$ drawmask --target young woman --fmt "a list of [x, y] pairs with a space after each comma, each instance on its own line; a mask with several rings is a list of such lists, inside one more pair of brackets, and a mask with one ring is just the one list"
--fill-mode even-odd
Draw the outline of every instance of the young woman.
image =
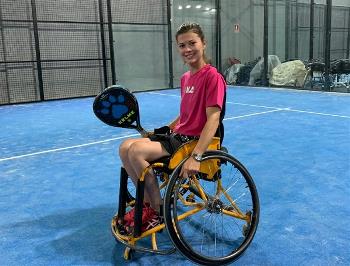
[[[180, 145], [192, 139], [198, 139], [198, 142], [193, 151], [192, 155], [183, 165], [180, 175], [186, 177], [194, 174], [199, 171], [201, 155], [206, 151], [219, 126], [220, 120], [220, 114], [223, 102], [226, 86], [225, 81], [217, 69], [210, 65], [205, 55], [206, 41], [201, 28], [198, 24], [192, 23], [184, 23], [178, 29], [176, 35], [176, 39], [178, 51], [184, 62], [189, 67], [189, 71], [183, 74], [181, 81], [181, 97], [180, 114], [173, 122], [168, 125], [170, 133], [167, 138], [161, 137], [156, 134], [152, 135], [148, 138], [130, 139], [123, 142], [120, 146], [119, 153], [124, 167], [135, 184], [142, 172], [149, 164], [149, 162], [154, 161], [162, 157], [172, 155]], [[159, 210], [161, 202], [161, 197], [157, 181], [152, 172], [149, 172], [145, 178], [144, 204], [142, 222], [142, 230], [145, 231], [159, 224], [160, 222]], [[134, 210], [130, 210], [124, 217], [124, 222], [126, 227], [133, 227], [133, 222]]]

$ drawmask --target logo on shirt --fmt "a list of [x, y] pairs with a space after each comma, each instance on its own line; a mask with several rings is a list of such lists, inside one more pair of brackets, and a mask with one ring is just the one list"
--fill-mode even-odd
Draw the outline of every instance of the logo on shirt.
[[189, 93], [193, 94], [194, 92], [194, 86], [186, 86], [185, 91], [186, 94]]

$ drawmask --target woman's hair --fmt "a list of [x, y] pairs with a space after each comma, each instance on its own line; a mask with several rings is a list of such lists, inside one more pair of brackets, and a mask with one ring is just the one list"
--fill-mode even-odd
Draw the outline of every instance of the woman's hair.
[[205, 42], [205, 39], [204, 34], [199, 24], [195, 23], [184, 23], [178, 27], [176, 34], [176, 40], [177, 40], [179, 35], [189, 32], [192, 32], [198, 35], [203, 43]]
[[[190, 32], [197, 34], [203, 43], [206, 43], [205, 37], [203, 32], [199, 24], [195, 23], [184, 23], [178, 27], [175, 37], [176, 37], [176, 40], [178, 40], [178, 36], [185, 33]], [[211, 60], [207, 58], [207, 57], [204, 51], [203, 56], [205, 62], [210, 64], [211, 62]]]

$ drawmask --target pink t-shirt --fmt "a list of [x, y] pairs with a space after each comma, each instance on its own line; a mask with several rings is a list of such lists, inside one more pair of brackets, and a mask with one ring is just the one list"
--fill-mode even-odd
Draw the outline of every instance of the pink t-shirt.
[[221, 109], [222, 107], [226, 84], [221, 74], [219, 74], [216, 68], [208, 64], [193, 75], [189, 71], [184, 74], [181, 79], [181, 95], [180, 118], [174, 129], [174, 132], [184, 135], [195, 136], [199, 136], [207, 120], [206, 112], [206, 108], [216, 106]]

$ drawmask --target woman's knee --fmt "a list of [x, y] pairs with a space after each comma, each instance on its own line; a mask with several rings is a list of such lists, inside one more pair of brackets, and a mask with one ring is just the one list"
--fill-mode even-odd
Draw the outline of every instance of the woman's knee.
[[135, 142], [130, 145], [128, 152], [128, 159], [130, 162], [143, 161], [152, 161], [164, 156], [168, 154], [167, 153], [163, 151], [163, 149], [160, 143], [154, 142]]
[[128, 159], [131, 148], [134, 145], [143, 143], [148, 142], [149, 142], [149, 139], [144, 139], [140, 138], [142, 139], [130, 139], [123, 141], [119, 147], [119, 154], [122, 159]]
[[135, 143], [131, 143], [128, 150], [128, 158], [131, 162], [132, 161], [136, 159], [136, 157], [142, 157], [142, 148], [143, 144], [142, 143], [134, 142]]
[[123, 141], [119, 147], [119, 155], [121, 158], [122, 159], [126, 159], [128, 158], [128, 154], [130, 147], [135, 140], [133, 139], [130, 139]]

